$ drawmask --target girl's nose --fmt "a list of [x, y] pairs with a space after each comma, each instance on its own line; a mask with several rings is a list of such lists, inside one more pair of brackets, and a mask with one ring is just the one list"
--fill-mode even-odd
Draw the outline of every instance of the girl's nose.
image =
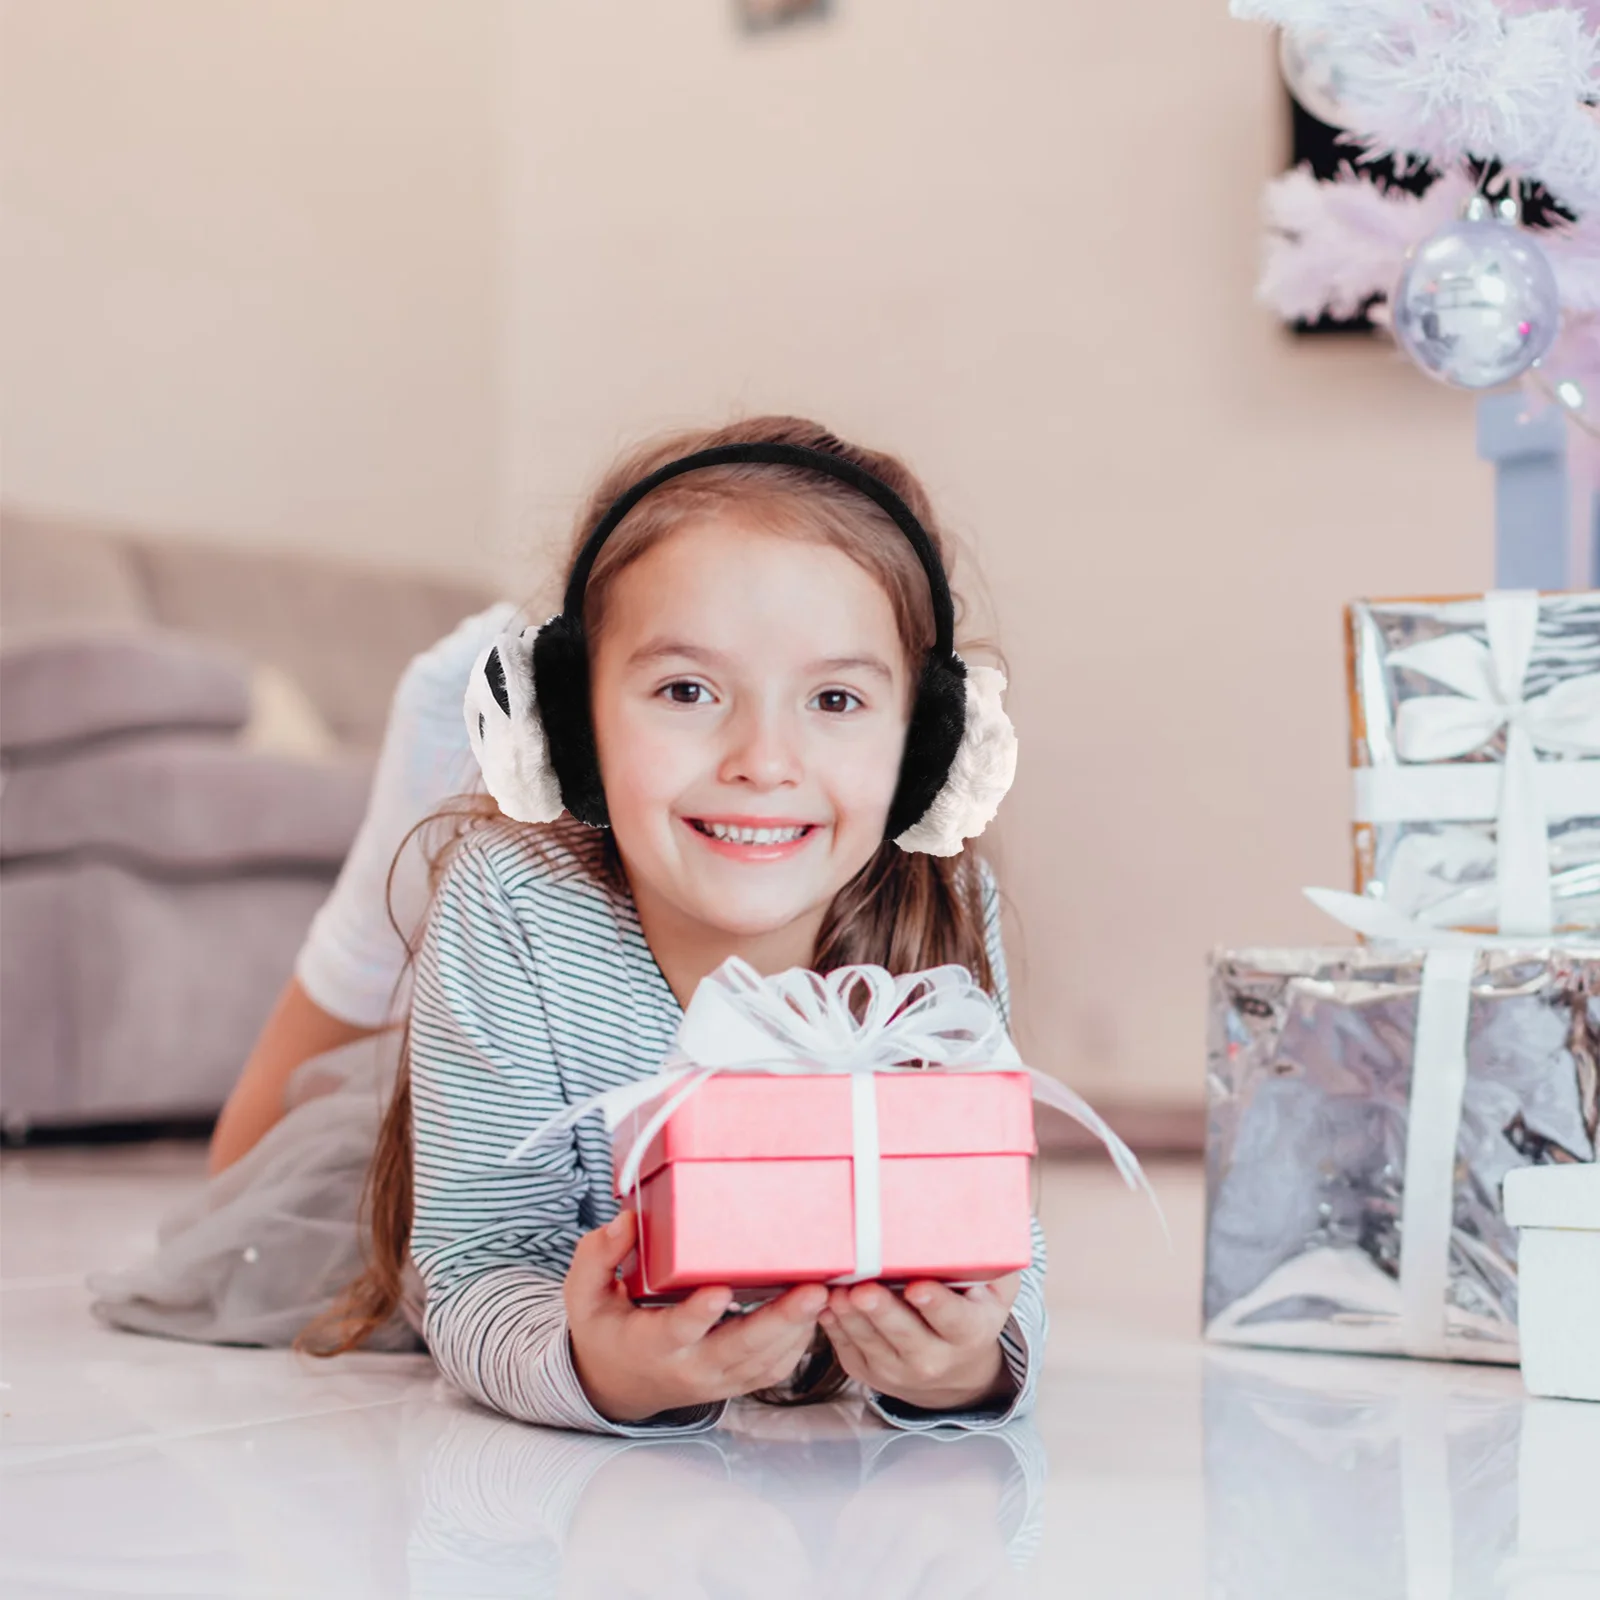
[[729, 741], [719, 774], [722, 781], [751, 783], [760, 788], [770, 788], [800, 781], [804, 771], [799, 748], [799, 730], [793, 719], [780, 710], [749, 706], [735, 714], [728, 723]]

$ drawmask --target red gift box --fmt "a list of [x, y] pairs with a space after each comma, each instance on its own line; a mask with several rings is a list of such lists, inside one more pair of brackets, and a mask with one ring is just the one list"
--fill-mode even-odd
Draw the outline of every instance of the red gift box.
[[[851, 1074], [809, 1075], [720, 1074], [708, 1079], [673, 1113], [643, 1154], [638, 1180], [639, 1249], [624, 1282], [634, 1299], [673, 1299], [705, 1284], [728, 1285], [745, 1301], [789, 1285], [846, 1277], [857, 1270]], [[956, 1282], [984, 1281], [1027, 1266], [1032, 1256], [1030, 1160], [1035, 1151], [1031, 1081], [1024, 1071], [905, 1071], [872, 1074], [877, 1110], [882, 1246], [881, 1280], [893, 1284], [924, 1277]], [[660, 1096], [630, 1114], [614, 1132], [614, 1181], [641, 1130], [664, 1101]]]

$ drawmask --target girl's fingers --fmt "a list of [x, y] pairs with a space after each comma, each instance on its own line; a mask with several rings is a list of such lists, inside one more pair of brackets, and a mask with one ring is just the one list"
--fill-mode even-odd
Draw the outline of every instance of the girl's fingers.
[[782, 1320], [796, 1326], [813, 1324], [828, 1300], [828, 1291], [820, 1285], [803, 1285], [792, 1289], [754, 1314], [756, 1318]]
[[774, 1322], [758, 1338], [724, 1339], [724, 1334], [737, 1335], [741, 1330], [731, 1326], [707, 1341], [705, 1351], [711, 1381], [731, 1394], [741, 1394], [785, 1382], [801, 1363], [811, 1342], [813, 1327]]
[[735, 1369], [730, 1375], [741, 1393], [747, 1393], [754, 1389], [785, 1384], [792, 1378], [806, 1356], [810, 1343], [809, 1335], [805, 1335], [774, 1351], [764, 1352], [759, 1359], [754, 1359]]
[[806, 1286], [788, 1292], [779, 1299], [716, 1330], [707, 1340], [707, 1354], [725, 1370], [735, 1370], [777, 1355], [789, 1344], [804, 1345], [809, 1339], [817, 1314], [827, 1302], [827, 1292], [819, 1286]]
[[996, 1335], [1005, 1317], [996, 1301], [960, 1294], [943, 1284], [931, 1281], [910, 1284], [906, 1292], [906, 1299], [937, 1336], [953, 1344], [968, 1344], [980, 1342]]
[[615, 1301], [616, 1270], [626, 1258], [635, 1241], [636, 1214], [630, 1209], [620, 1211], [610, 1223], [581, 1235], [565, 1277], [565, 1293], [569, 1316], [593, 1315], [611, 1308]]
[[1022, 1276], [1020, 1272], [1013, 1272], [991, 1281], [985, 1285], [978, 1285], [972, 1290], [968, 1290], [968, 1295], [981, 1303], [985, 1296], [992, 1296], [1008, 1312], [1014, 1304], [1020, 1289]]
[[[877, 1284], [857, 1285], [846, 1291], [851, 1308], [866, 1319], [877, 1338], [903, 1362], [911, 1363], [926, 1352], [928, 1342], [934, 1335], [928, 1325], [894, 1293]], [[852, 1337], [860, 1338], [852, 1331]]]
[[706, 1356], [725, 1370], [733, 1371], [777, 1360], [787, 1349], [802, 1350], [810, 1340], [810, 1326], [799, 1326], [777, 1319], [758, 1324], [748, 1316], [718, 1329], [707, 1341]]
[[721, 1287], [700, 1288], [685, 1300], [675, 1305], [657, 1310], [646, 1310], [660, 1336], [670, 1348], [685, 1349], [705, 1339], [722, 1318], [732, 1300], [732, 1291]]
[[[901, 1361], [898, 1351], [884, 1336], [872, 1318], [855, 1302], [853, 1291], [836, 1291], [830, 1302], [829, 1313], [851, 1342], [874, 1367], [885, 1370]], [[887, 1292], [878, 1290], [880, 1296]]]
[[857, 1381], [871, 1383], [871, 1369], [866, 1359], [839, 1323], [831, 1314], [826, 1314], [823, 1320], [826, 1333], [834, 1352], [847, 1376]]

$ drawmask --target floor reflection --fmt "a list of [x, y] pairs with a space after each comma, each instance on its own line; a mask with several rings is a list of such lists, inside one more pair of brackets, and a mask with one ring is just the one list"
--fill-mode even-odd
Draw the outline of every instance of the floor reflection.
[[1595, 1600], [1600, 1594], [1600, 1406], [1526, 1399], [1516, 1370], [1412, 1361], [1210, 1349], [1202, 1382], [1209, 1593], [1238, 1600], [1292, 1595], [1301, 1600], [1455, 1600], [1491, 1595], [1509, 1600]]
[[1037, 1545], [1045, 1458], [1039, 1436], [1027, 1422], [988, 1434], [889, 1432], [849, 1402], [794, 1412], [739, 1406], [721, 1431], [685, 1440], [643, 1442], [554, 1433], [508, 1423], [469, 1407], [428, 1402], [410, 1407], [402, 1423], [400, 1453], [410, 1498], [407, 1555], [413, 1594], [549, 1595], [596, 1600], [662, 1594], [773, 1600], [822, 1595], [843, 1599], [1011, 1595]]
[[[0, 1596], [236, 1596], [259, 1600], [396, 1600], [400, 1597], [776, 1596], [1037, 1596], [1133, 1600], [1600, 1600], [1600, 1405], [1527, 1400], [1516, 1369], [1207, 1347], [1194, 1336], [1204, 1197], [1200, 1167], [1173, 1168], [1162, 1180], [1178, 1250], [1152, 1243], [1145, 1203], [1095, 1163], [1047, 1167], [1042, 1202], [1052, 1246], [1052, 1329], [1035, 1422], [998, 1435], [929, 1438], [890, 1432], [849, 1404], [791, 1412], [741, 1405], [717, 1435], [647, 1446], [528, 1428], [469, 1405], [420, 1357], [359, 1355], [324, 1364], [277, 1351], [216, 1349], [111, 1332], [86, 1314], [79, 1258], [107, 1259], [172, 1205], [177, 1180], [148, 1158], [36, 1160], [25, 1153], [0, 1170], [8, 1277], [0, 1283]], [[60, 1277], [27, 1277], [27, 1261], [58, 1265]]]

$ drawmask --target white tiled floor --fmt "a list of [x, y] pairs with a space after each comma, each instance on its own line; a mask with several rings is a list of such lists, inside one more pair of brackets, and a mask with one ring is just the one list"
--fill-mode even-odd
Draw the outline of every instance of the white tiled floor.
[[1155, 1169], [1176, 1240], [1169, 1256], [1150, 1212], [1098, 1164], [1050, 1165], [1043, 1176], [1055, 1325], [1036, 1423], [1001, 1439], [925, 1440], [868, 1429], [844, 1407], [790, 1414], [750, 1409], [713, 1440], [636, 1447], [504, 1423], [453, 1398], [422, 1357], [362, 1357], [311, 1365], [282, 1352], [200, 1348], [102, 1330], [85, 1314], [81, 1272], [127, 1259], [200, 1169], [196, 1149], [11, 1154], [0, 1172], [0, 1349], [5, 1383], [0, 1461], [0, 1596], [406, 1596], [873, 1596], [1073, 1595], [1160, 1600], [1451, 1600], [1456, 1597], [1575, 1600], [1600, 1597], [1600, 1406], [1527, 1401], [1515, 1370], [1205, 1349], [1196, 1339], [1201, 1193], [1197, 1167]]

